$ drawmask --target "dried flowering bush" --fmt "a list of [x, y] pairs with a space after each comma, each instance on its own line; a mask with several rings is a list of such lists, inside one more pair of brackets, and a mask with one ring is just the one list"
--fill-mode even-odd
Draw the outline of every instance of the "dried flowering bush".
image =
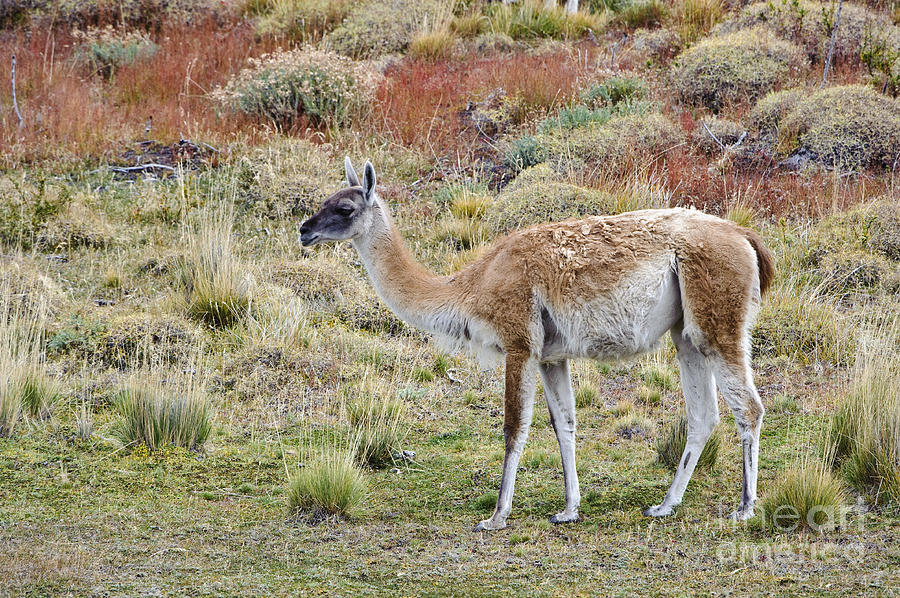
[[335, 53], [306, 47], [290, 51], [279, 50], [274, 53], [250, 60], [250, 67], [244, 69], [224, 86], [213, 91], [212, 96], [225, 107], [271, 121], [282, 127], [290, 126], [301, 115], [306, 116], [313, 125], [340, 126], [365, 113], [372, 101], [380, 74], [365, 64]]

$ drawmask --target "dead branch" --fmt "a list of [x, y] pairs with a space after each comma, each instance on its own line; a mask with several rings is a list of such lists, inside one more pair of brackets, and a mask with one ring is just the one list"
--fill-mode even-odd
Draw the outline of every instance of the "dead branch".
[[14, 54], [12, 56], [11, 78], [12, 96], [13, 107], [18, 120], [18, 124], [19, 128], [25, 128], [25, 122], [17, 103], [15, 74], [16, 76], [16, 58]]
[[840, 23], [841, 11], [843, 0], [839, 0], [834, 26], [832, 32], [829, 48], [823, 71], [823, 77], [820, 85], [820, 89], [825, 87], [830, 68], [832, 62], [838, 29]]

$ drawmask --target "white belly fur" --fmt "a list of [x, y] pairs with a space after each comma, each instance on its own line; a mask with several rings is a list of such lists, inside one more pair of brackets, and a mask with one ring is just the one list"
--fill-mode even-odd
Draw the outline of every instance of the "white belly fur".
[[682, 316], [680, 293], [673, 255], [668, 255], [637, 270], [608, 294], [587, 300], [581, 305], [560, 307], [546, 306], [560, 333], [560, 341], [546, 348], [542, 360], [553, 361], [565, 358], [587, 357], [610, 361], [626, 359], [652, 349], [664, 333], [675, 325]]

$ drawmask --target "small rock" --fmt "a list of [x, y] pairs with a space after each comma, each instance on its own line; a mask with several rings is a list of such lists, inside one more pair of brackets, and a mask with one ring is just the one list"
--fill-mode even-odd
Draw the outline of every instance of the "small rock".
[[412, 462], [416, 456], [416, 452], [411, 450], [404, 450], [393, 454], [392, 456], [394, 460], [400, 460], [408, 462]]

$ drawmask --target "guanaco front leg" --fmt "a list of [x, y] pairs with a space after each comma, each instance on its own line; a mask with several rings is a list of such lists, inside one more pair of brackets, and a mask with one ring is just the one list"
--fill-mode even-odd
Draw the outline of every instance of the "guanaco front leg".
[[494, 513], [489, 519], [482, 521], [476, 526], [475, 531], [490, 530], [498, 530], [506, 527], [506, 520], [511, 510], [516, 473], [522, 452], [526, 442], [532, 418], [536, 383], [537, 359], [529, 353], [524, 352], [508, 352], [506, 358], [504, 420], [505, 455], [501, 483]]

